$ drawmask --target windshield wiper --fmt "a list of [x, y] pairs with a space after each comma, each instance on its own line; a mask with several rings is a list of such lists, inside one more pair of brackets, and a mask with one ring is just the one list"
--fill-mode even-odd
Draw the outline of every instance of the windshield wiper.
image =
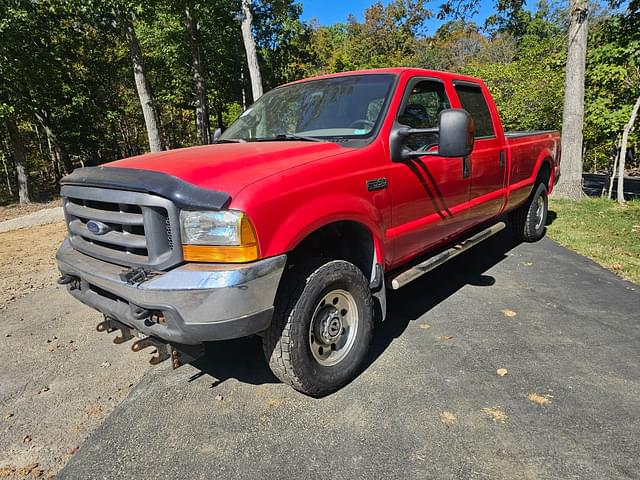
[[219, 139], [212, 142], [213, 144], [224, 143], [246, 143], [246, 140], [244, 139], [227, 138], [225, 139]]
[[308, 136], [286, 133], [278, 134], [272, 137], [256, 138], [255, 141], [297, 141], [295, 140], [301, 141], [322, 142], [326, 142], [326, 140], [320, 138]]

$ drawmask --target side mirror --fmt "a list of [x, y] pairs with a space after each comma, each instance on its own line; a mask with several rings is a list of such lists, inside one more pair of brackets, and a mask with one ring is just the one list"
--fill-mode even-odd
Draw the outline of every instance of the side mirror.
[[222, 134], [222, 130], [221, 128], [217, 128], [214, 132], [213, 136], [213, 140], [214, 142], [218, 140]]
[[[438, 128], [415, 129], [400, 125], [392, 129], [389, 141], [390, 150], [392, 161], [399, 162], [422, 156], [436, 155], [446, 157], [466, 157], [472, 152], [474, 143], [474, 124], [471, 116], [465, 109], [447, 109], [440, 112], [438, 120]], [[438, 152], [412, 151], [406, 145], [406, 138], [412, 135], [434, 133], [438, 134]]]
[[465, 109], [448, 109], [442, 111], [439, 116], [439, 142], [438, 155], [446, 157], [462, 157], [467, 156], [472, 152], [474, 143], [474, 123], [470, 114]]

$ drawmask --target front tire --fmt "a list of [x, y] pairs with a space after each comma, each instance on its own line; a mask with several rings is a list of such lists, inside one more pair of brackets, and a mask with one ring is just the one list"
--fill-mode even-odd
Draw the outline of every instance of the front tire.
[[333, 392], [354, 378], [359, 372], [366, 358], [373, 332], [373, 301], [368, 282], [362, 272], [355, 265], [343, 260], [323, 261], [317, 260], [295, 266], [284, 275], [276, 302], [273, 322], [263, 337], [263, 351], [272, 371], [281, 381], [306, 394], [317, 397]]
[[514, 233], [518, 239], [527, 242], [534, 242], [539, 240], [544, 236], [548, 212], [548, 197], [547, 188], [544, 183], [539, 183], [535, 188], [533, 193], [524, 204], [512, 213], [512, 221]]

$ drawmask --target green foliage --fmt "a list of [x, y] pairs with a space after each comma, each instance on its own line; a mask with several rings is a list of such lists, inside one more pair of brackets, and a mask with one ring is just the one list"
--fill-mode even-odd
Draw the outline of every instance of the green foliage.
[[[56, 190], [65, 152], [73, 167], [96, 164], [144, 152], [148, 141], [134, 79], [128, 44], [123, 34], [122, 15], [131, 19], [140, 44], [166, 147], [190, 146], [198, 141], [194, 115], [196, 99], [192, 67], [192, 46], [184, 24], [187, 5], [197, 24], [197, 44], [204, 70], [212, 129], [229, 125], [246, 107], [251, 91], [239, 21], [240, 0], [147, 0], [5, 0], [0, 3], [0, 156], [7, 160], [9, 181], [14, 181], [11, 148], [4, 121], [16, 121], [26, 150], [31, 180], [42, 194]], [[436, 14], [445, 21], [435, 33], [426, 32], [425, 21], [433, 16], [425, 0], [396, 0], [372, 3], [359, 21], [352, 15], [344, 22], [325, 26], [300, 21], [302, 6], [294, 0], [253, 0], [254, 32], [265, 91], [282, 83], [317, 74], [378, 67], [409, 66], [458, 71], [483, 78], [491, 89], [508, 130], [561, 128], [566, 40], [566, 11], [540, 0], [533, 10], [525, 8], [523, 0], [495, 0], [495, 12], [483, 26], [471, 22], [478, 0], [456, 0], [443, 4]], [[603, 169], [640, 89], [640, 3], [632, 0], [625, 11], [604, 11], [595, 16], [590, 30], [585, 101], [585, 138], [587, 166]], [[46, 139], [45, 123], [57, 140], [58, 148]], [[0, 183], [0, 197], [7, 197], [5, 178]], [[631, 133], [631, 146], [638, 143], [637, 133]]]

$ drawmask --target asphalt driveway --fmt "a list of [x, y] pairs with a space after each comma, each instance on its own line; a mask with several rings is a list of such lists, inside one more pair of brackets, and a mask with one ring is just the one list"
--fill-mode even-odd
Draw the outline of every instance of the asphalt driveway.
[[[231, 478], [254, 479], [278, 478], [367, 479], [455, 478], [530, 479], [640, 478], [640, 289], [547, 239], [536, 244], [512, 245], [506, 232], [391, 296], [389, 318], [377, 331], [369, 366], [356, 380], [329, 398], [310, 399], [277, 382], [263, 363], [257, 338], [213, 344], [206, 362], [172, 371], [167, 364], [152, 370], [73, 457], [57, 478], [183, 478], [188, 479]], [[507, 375], [496, 374], [503, 367]]]

